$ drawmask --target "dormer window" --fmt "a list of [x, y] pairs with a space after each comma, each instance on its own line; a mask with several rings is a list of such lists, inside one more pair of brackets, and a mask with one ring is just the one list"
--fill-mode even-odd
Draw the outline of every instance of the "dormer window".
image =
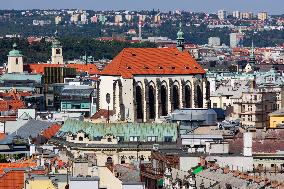
[[112, 142], [112, 138], [109, 137], [107, 140], [108, 142]]
[[128, 65], [127, 69], [131, 69], [130, 65], [129, 67]]
[[149, 69], [149, 67], [147, 66], [145, 66], [145, 69]]
[[185, 69], [189, 69], [190, 68], [186, 66]]
[[163, 67], [161, 66], [159, 66], [159, 69], [163, 69]]
[[172, 69], [175, 69], [175, 67], [172, 67]]

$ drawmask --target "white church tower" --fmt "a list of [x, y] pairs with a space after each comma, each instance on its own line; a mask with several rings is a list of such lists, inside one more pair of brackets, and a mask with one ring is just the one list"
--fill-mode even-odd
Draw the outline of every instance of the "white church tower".
[[17, 45], [15, 42], [13, 45], [13, 50], [10, 51], [8, 57], [7, 72], [10, 73], [23, 73], [23, 54], [22, 56], [21, 51], [17, 50]]
[[57, 30], [55, 33], [55, 36], [52, 42], [52, 50], [51, 63], [54, 64], [64, 64], [63, 59], [62, 50], [62, 46], [59, 40], [57, 34]]

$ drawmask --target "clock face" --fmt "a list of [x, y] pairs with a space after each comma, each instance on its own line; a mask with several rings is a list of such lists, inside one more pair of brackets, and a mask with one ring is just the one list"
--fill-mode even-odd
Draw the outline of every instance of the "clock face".
[[56, 49], [56, 54], [61, 54], [61, 50], [60, 49]]

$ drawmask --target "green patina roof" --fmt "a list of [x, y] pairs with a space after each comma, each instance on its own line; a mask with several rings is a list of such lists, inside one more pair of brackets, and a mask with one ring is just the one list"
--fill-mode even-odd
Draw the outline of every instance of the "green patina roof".
[[52, 44], [52, 48], [61, 48], [62, 47], [60, 41], [58, 39], [54, 39], [56, 40], [53, 40]]
[[38, 83], [42, 83], [41, 82], [42, 75], [38, 74], [26, 74], [12, 73], [8, 73], [10, 74], [5, 74], [0, 77], [0, 82], [6, 81], [8, 80], [13, 81], [11, 80], [16, 81], [14, 80], [18, 81], [25, 80], [30, 80], [34, 81]]
[[173, 136], [172, 140], [176, 142], [177, 136], [177, 124], [169, 123], [141, 123], [112, 123], [108, 124], [102, 123], [95, 123], [73, 120], [70, 119], [66, 121], [61, 129], [62, 132], [68, 132], [74, 134], [78, 133], [78, 131], [82, 131], [89, 135], [89, 136], [93, 138], [108, 135], [106, 134], [111, 134], [115, 136], [124, 136], [124, 140], [129, 141], [130, 136], [139, 136], [140, 140], [141, 141], [145, 140], [146, 142], [148, 136], [158, 136], [158, 141], [164, 141], [164, 136]]
[[8, 56], [13, 57], [14, 56], [19, 57], [20, 56], [24, 56], [20, 53], [22, 52], [16, 49], [17, 48], [17, 44], [15, 42], [13, 45], [13, 50], [10, 51]]

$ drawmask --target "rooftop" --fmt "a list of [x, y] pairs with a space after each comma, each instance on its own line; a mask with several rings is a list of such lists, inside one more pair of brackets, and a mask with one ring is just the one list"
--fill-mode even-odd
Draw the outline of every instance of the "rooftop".
[[125, 48], [117, 55], [111, 63], [107, 65], [100, 75], [121, 76], [124, 78], [132, 78], [136, 75], [184, 75], [201, 74], [205, 74], [205, 70], [192, 58], [188, 51], [181, 52], [176, 48]]

